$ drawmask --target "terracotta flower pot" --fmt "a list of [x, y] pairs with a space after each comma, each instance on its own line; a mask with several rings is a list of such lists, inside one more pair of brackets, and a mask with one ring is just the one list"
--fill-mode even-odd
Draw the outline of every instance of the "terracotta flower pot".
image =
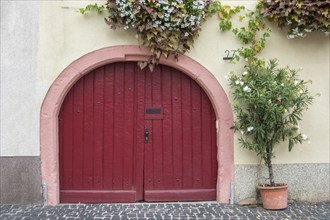
[[263, 208], [273, 210], [278, 210], [287, 208], [288, 187], [288, 185], [284, 184], [286, 185], [281, 185], [273, 187], [269, 186], [258, 186], [259, 192], [260, 190], [263, 206]]

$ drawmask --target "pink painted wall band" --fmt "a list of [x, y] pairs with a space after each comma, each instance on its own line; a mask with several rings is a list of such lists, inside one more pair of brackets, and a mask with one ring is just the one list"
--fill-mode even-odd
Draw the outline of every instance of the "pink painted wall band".
[[[41, 163], [42, 182], [46, 184], [48, 193], [47, 200], [49, 205], [54, 205], [59, 203], [59, 167], [58, 150], [59, 146], [58, 141], [58, 115], [63, 101], [66, 95], [79, 78], [96, 68], [109, 63], [124, 61], [143, 61], [149, 58], [148, 48], [136, 46], [115, 46], [101, 49], [94, 51], [83, 56], [72, 63], [65, 69], [60, 74], [50, 87], [46, 95], [41, 108], [40, 119], [40, 141]], [[181, 71], [196, 81], [207, 94], [214, 108], [218, 122], [219, 127], [217, 132], [218, 160], [217, 202], [221, 203], [229, 203], [230, 195], [230, 185], [233, 181], [234, 175], [233, 132], [230, 128], [233, 123], [233, 114], [226, 94], [221, 86], [213, 75], [204, 67], [189, 57], [181, 54], [178, 62], [172, 57], [165, 59], [161, 59], [160, 63], [164, 65], [170, 66]]]

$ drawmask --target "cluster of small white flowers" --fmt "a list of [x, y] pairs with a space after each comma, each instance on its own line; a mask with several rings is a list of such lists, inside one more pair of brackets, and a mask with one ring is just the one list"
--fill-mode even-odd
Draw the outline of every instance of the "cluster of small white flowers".
[[[118, 16], [125, 20], [125, 24], [124, 29], [128, 29], [130, 27], [128, 26], [133, 26], [136, 21], [136, 17], [134, 16], [133, 11], [134, 6], [132, 2], [128, 0], [116, 0], [116, 3], [118, 12]], [[140, 0], [143, 1], [145, 0]]]
[[[239, 79], [237, 79], [236, 81], [235, 79], [235, 84], [238, 85], [242, 86], [243, 87], [243, 91], [248, 93], [252, 91], [251, 88], [249, 88], [246, 84], [245, 86], [244, 82]], [[249, 73], [245, 72], [242, 74], [245, 75]]]
[[305, 134], [303, 134], [301, 135], [303, 140], [305, 141], [308, 140], [308, 136]]
[[[251, 126], [247, 128], [247, 132], [251, 132], [254, 128], [255, 127]], [[246, 133], [242, 130], [240, 130], [240, 133], [243, 135]]]
[[236, 85], [240, 85], [243, 86], [244, 84], [244, 82], [239, 80], [236, 80], [235, 83]]
[[247, 93], [251, 92], [251, 88], [250, 88], [247, 86], [246, 85], [243, 89], [244, 92], [249, 92]]
[[[196, 30], [196, 27], [200, 25], [205, 15], [204, 11], [206, 4], [204, 0], [194, 0], [190, 1], [192, 10], [187, 13], [183, 14], [179, 16], [174, 15], [180, 11], [178, 5], [182, 6], [186, 6], [188, 3], [182, 0], [158, 0], [153, 7], [158, 7], [156, 8], [151, 8], [155, 11], [160, 11], [160, 15], [152, 17], [150, 22], [153, 28], [157, 28], [173, 30], [177, 31], [188, 27], [192, 28], [192, 30]], [[137, 3], [133, 3], [129, 0], [116, 0], [118, 15], [121, 17], [125, 24], [124, 28], [126, 29], [129, 27], [134, 27], [134, 26], [138, 19], [138, 14], [134, 13], [134, 9], [145, 10], [139, 6], [145, 4], [146, 6], [151, 3], [147, 0], [137, 0]], [[187, 37], [188, 35], [186, 34], [183, 36]]]
[[[292, 29], [288, 35], [287, 36], [288, 39], [292, 39], [298, 36], [301, 37], [306, 37], [306, 34], [304, 32], [308, 33], [313, 31], [313, 29], [310, 29], [306, 28], [302, 30], [301, 30], [297, 27], [293, 29]], [[292, 24], [290, 23], [288, 22], [288, 24]]]

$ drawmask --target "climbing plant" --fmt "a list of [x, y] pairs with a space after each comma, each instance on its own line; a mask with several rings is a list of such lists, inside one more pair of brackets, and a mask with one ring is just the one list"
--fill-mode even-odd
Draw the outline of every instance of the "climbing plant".
[[[128, 29], [132, 28], [137, 31], [137, 35], [144, 45], [148, 46], [152, 55], [148, 61], [139, 63], [141, 68], [148, 66], [152, 70], [162, 56], [167, 57], [172, 54], [177, 59], [179, 54], [183, 54], [190, 50], [194, 43], [195, 38], [200, 34], [201, 26], [207, 16], [211, 15], [209, 8], [211, 1], [207, 0], [120, 0], [108, 0], [105, 7], [109, 14], [105, 20], [108, 25], [113, 29], [120, 28]], [[89, 10], [103, 11], [102, 7], [93, 5], [79, 10], [83, 13]]]
[[[219, 2], [215, 2], [212, 7], [217, 11], [220, 20], [219, 25], [220, 30], [225, 31], [231, 30], [241, 43], [243, 45], [237, 49], [237, 52], [233, 58], [232, 62], [236, 62], [242, 59], [250, 63], [256, 62], [257, 63], [263, 62], [263, 60], [257, 58], [258, 53], [265, 48], [267, 39], [270, 35], [271, 30], [266, 25], [263, 19], [263, 15], [259, 11], [261, 5], [258, 3], [255, 10], [249, 10], [242, 6], [235, 6], [223, 5]], [[242, 25], [239, 27], [233, 27], [232, 21], [232, 17], [239, 14], [238, 19]]]
[[[266, 26], [262, 12], [263, 3], [259, 2], [254, 10], [249, 10], [242, 6], [236, 6], [222, 5], [219, 1], [213, 5], [213, 9], [217, 12], [220, 20], [219, 27], [222, 31], [226, 31], [231, 30], [243, 46], [237, 50], [238, 52], [233, 58], [234, 63], [242, 59], [246, 62], [244, 66], [244, 70], [239, 73], [230, 72], [227, 77], [233, 98], [233, 110], [235, 114], [235, 121], [232, 128], [241, 135], [239, 141], [242, 147], [254, 151], [264, 162], [268, 169], [268, 174], [269, 185], [276, 186], [273, 170], [273, 159], [275, 156], [275, 148], [279, 143], [287, 141], [289, 152], [297, 144], [308, 140], [307, 135], [301, 133], [298, 123], [302, 120], [302, 113], [312, 104], [314, 97], [310, 93], [307, 84], [312, 82], [299, 79], [298, 73], [302, 68], [296, 69], [288, 67], [279, 67], [278, 59], [272, 59], [267, 62], [258, 56], [265, 47], [267, 38], [270, 37], [271, 30]], [[232, 19], [235, 14], [242, 25], [239, 27], [233, 27]]]
[[310, 0], [261, 0], [260, 9], [261, 14], [266, 17], [275, 22], [281, 27], [287, 26], [289, 28], [288, 37], [290, 39], [297, 37], [305, 37], [307, 33], [314, 31], [318, 31], [323, 32], [330, 37], [330, 0], [320, 0], [316, 1]]

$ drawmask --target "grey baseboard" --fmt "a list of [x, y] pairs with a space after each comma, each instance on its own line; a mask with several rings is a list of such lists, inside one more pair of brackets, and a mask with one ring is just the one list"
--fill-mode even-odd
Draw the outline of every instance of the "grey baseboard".
[[42, 204], [42, 190], [40, 166], [40, 157], [36, 156], [25, 156], [23, 157], [0, 157], [0, 203], [5, 204]]

